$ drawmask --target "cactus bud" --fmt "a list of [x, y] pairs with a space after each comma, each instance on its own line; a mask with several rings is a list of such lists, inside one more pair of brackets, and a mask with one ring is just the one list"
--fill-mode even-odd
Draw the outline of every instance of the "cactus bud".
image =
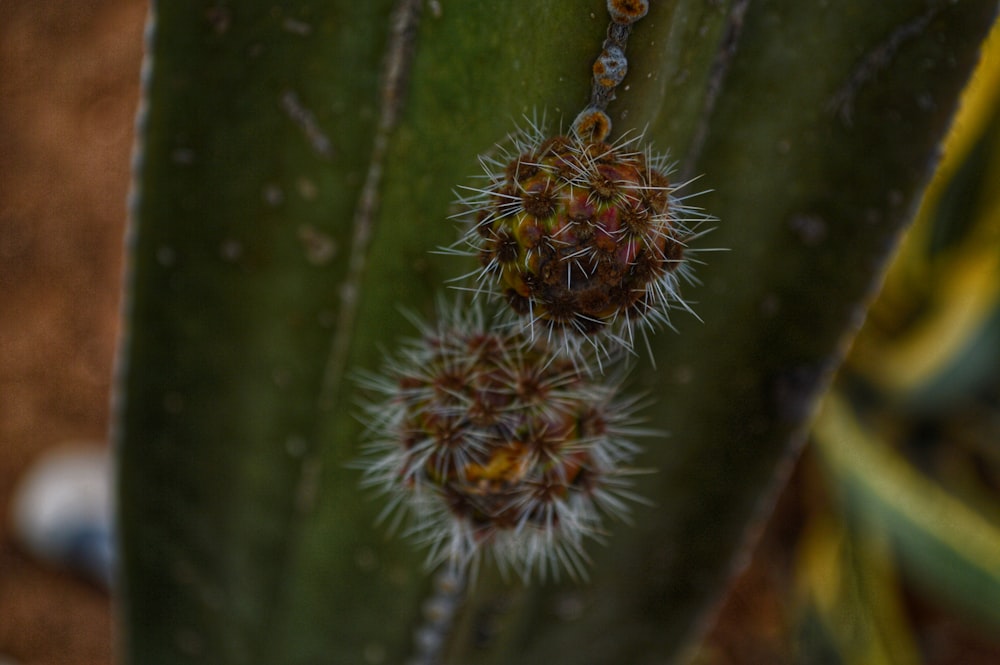
[[457, 215], [468, 223], [462, 239], [452, 248], [453, 252], [478, 256], [477, 289], [503, 297], [510, 316], [520, 324], [529, 338], [544, 338], [566, 353], [577, 354], [589, 344], [605, 356], [622, 347], [632, 351], [636, 329], [642, 332], [668, 322], [669, 309], [689, 309], [680, 294], [681, 281], [694, 281], [687, 252], [700, 224], [711, 217], [687, 205], [674, 194], [681, 186], [671, 182], [667, 159], [641, 146], [642, 135], [612, 143], [603, 141], [584, 110], [570, 134], [546, 138], [537, 125], [518, 132], [495, 156], [483, 157], [486, 185], [467, 189], [472, 193], [461, 200], [463, 211]]
[[526, 579], [536, 570], [542, 577], [566, 569], [572, 576], [585, 575], [584, 540], [601, 533], [602, 514], [622, 516], [626, 510], [628, 464], [638, 449], [627, 437], [643, 433], [633, 427], [635, 401], [619, 397], [617, 383], [600, 381], [578, 370], [571, 360], [555, 356], [542, 344], [527, 342], [516, 328], [495, 332], [484, 327], [482, 312], [475, 305], [446, 312], [438, 327], [421, 326], [422, 335], [386, 364], [381, 374], [367, 376], [362, 383], [376, 397], [366, 408], [370, 439], [361, 463], [366, 483], [391, 496], [388, 511], [400, 507], [411, 514], [411, 534], [428, 547], [431, 564], [444, 561], [463, 571], [486, 553], [505, 570], [512, 569]]

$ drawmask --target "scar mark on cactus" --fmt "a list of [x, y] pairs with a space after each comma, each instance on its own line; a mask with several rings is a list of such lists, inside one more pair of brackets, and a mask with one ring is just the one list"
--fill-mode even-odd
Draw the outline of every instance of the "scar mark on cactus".
[[685, 180], [690, 179], [693, 174], [690, 170], [697, 161], [706, 139], [712, 114], [731, 66], [743, 31], [745, 15], [751, 0], [737, 0], [733, 3], [726, 21], [725, 32], [711, 67], [697, 127], [693, 134], [680, 177]]
[[312, 148], [320, 155], [327, 159], [331, 159], [335, 156], [332, 141], [321, 129], [314, 113], [304, 106], [296, 93], [290, 90], [286, 90], [281, 95], [280, 101], [282, 108], [286, 113], [303, 131]]
[[365, 263], [378, 207], [382, 173], [390, 135], [396, 124], [403, 101], [413, 57], [416, 34], [422, 6], [421, 0], [397, 0], [391, 19], [391, 26], [382, 78], [380, 112], [369, 165], [353, 219], [353, 230], [347, 272], [340, 291], [340, 309], [334, 331], [319, 400], [319, 408], [332, 408], [336, 402], [340, 376], [345, 366], [350, 343], [350, 335], [357, 313], [359, 286]]
[[921, 35], [929, 24], [950, 2], [938, 2], [931, 6], [922, 14], [904, 23], [895, 29], [879, 44], [865, 55], [857, 65], [847, 81], [832, 97], [828, 106], [829, 110], [838, 114], [842, 122], [847, 126], [852, 126], [854, 104], [860, 90], [889, 66], [901, 47], [907, 42]]

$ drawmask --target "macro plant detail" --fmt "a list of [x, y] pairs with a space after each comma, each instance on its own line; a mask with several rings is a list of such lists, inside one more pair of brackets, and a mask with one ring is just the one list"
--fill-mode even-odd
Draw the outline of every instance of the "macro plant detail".
[[[595, 378], [592, 368], [632, 346], [635, 322], [666, 320], [666, 310], [676, 301], [678, 276], [686, 276], [683, 245], [693, 234], [695, 214], [673, 197], [666, 159], [636, 148], [642, 137], [606, 144], [611, 123], [603, 109], [627, 71], [624, 49], [631, 22], [645, 14], [644, 3], [630, 3], [633, 18], [623, 23], [612, 20], [608, 40], [593, 67], [593, 98], [568, 135], [547, 138], [540, 122], [514, 134], [498, 155], [480, 158], [489, 182], [461, 202], [472, 222], [450, 252], [479, 258], [476, 290], [502, 294], [510, 310], [523, 318], [520, 325], [485, 326], [481, 302], [457, 300], [434, 327], [417, 322], [422, 334], [384, 366], [382, 375], [366, 374], [365, 386], [378, 397], [364, 411], [370, 439], [362, 462], [366, 483], [391, 497], [383, 515], [410, 513], [409, 533], [428, 549], [428, 565], [446, 564], [460, 575], [477, 568], [484, 552], [505, 572], [513, 569], [526, 582], [536, 570], [541, 578], [567, 571], [573, 578], [586, 576], [585, 539], [599, 537], [603, 515], [626, 516], [630, 460], [638, 450], [633, 442], [635, 400], [618, 397], [620, 380]], [[610, 349], [599, 338], [620, 342]]]
[[631, 23], [645, 14], [645, 3], [624, 3], [631, 18], [623, 19], [608, 2], [612, 19], [604, 47], [594, 64], [591, 100], [567, 134], [548, 138], [540, 121], [512, 134], [496, 155], [480, 157], [488, 183], [461, 201], [468, 228], [447, 252], [478, 258], [475, 290], [501, 294], [517, 322], [486, 325], [482, 301], [458, 299], [450, 309], [439, 304], [439, 322], [433, 326], [416, 321], [422, 336], [409, 342], [378, 374], [365, 373], [362, 383], [374, 397], [362, 415], [370, 438], [360, 465], [366, 483], [390, 497], [382, 518], [396, 512], [395, 526], [409, 513], [408, 533], [427, 549], [430, 568], [444, 562], [458, 576], [477, 570], [483, 554], [527, 581], [532, 575], [585, 577], [588, 558], [582, 543], [601, 536], [603, 516], [626, 517], [631, 459], [639, 449], [629, 438], [641, 434], [633, 417], [637, 400], [619, 396], [621, 380], [603, 377], [604, 360], [622, 361], [621, 348], [632, 349], [636, 327], [667, 321], [667, 311], [679, 302], [679, 280], [691, 278], [684, 247], [704, 217], [674, 196], [667, 159], [641, 147], [642, 135], [607, 144], [611, 122], [604, 109], [628, 69], [624, 51]]
[[501, 297], [506, 303], [506, 316], [531, 339], [543, 338], [567, 356], [596, 349], [596, 363], [622, 349], [632, 352], [637, 338], [670, 322], [671, 309], [691, 310], [679, 291], [682, 282], [694, 282], [689, 242], [702, 233], [701, 224], [715, 218], [684, 201], [690, 197], [676, 195], [687, 183], [676, 184], [669, 178], [674, 166], [667, 155], [653, 152], [642, 133], [632, 133], [610, 142], [612, 123], [606, 109], [629, 70], [625, 51], [633, 24], [648, 13], [648, 2], [608, 0], [607, 9], [611, 19], [601, 52], [592, 64], [591, 97], [566, 134], [548, 135], [544, 121], [530, 121], [481, 158], [483, 186], [462, 186], [461, 211], [453, 216], [466, 224], [461, 238], [450, 250], [478, 257], [474, 290]]
[[484, 551], [504, 570], [513, 570], [526, 580], [536, 571], [542, 578], [565, 571], [573, 577], [586, 576], [583, 540], [602, 535], [602, 516], [625, 518], [628, 511], [630, 466], [637, 449], [631, 438], [645, 433], [635, 427], [635, 400], [620, 395], [618, 382], [594, 379], [570, 360], [556, 355], [543, 343], [530, 344], [518, 330], [489, 331], [477, 305], [449, 308], [435, 327], [420, 323], [421, 333], [385, 364], [382, 374], [366, 374], [361, 383], [376, 397], [365, 408], [370, 440], [360, 464], [367, 484], [390, 496], [383, 518], [396, 511], [396, 523], [410, 512], [408, 533], [428, 549], [428, 564], [446, 563], [460, 573], [476, 567]]
[[461, 200], [467, 227], [455, 250], [477, 256], [480, 267], [475, 273], [476, 288], [504, 298], [508, 314], [530, 338], [544, 338], [571, 356], [592, 345], [604, 357], [620, 348], [633, 349], [637, 334], [668, 323], [671, 309], [690, 309], [681, 296], [680, 283], [694, 281], [688, 244], [700, 234], [700, 225], [712, 217], [688, 205], [675, 192], [684, 186], [671, 183], [669, 158], [642, 147], [641, 134], [611, 143], [584, 139], [576, 131], [548, 138], [540, 125], [534, 123], [512, 135], [496, 155], [481, 157], [486, 185], [465, 189], [471, 193]]
[[[843, 9], [795, 2], [653, 3], [638, 24], [607, 23], [603, 2], [374, 2], [156, 3], [137, 168], [130, 283], [114, 431], [119, 458], [123, 662], [232, 664], [249, 662], [582, 663], [681, 662], [726, 590], [776, 482], [876, 288], [890, 249], [909, 220], [996, 1], [848, 3]], [[433, 356], [422, 340], [394, 352], [400, 305], [428, 317], [445, 282], [476, 268], [461, 286], [481, 293], [482, 329], [512, 349], [499, 366], [530, 355], [581, 374], [565, 390], [606, 397], [629, 413], [602, 442], [581, 439], [567, 411], [552, 416], [566, 442], [549, 466], [566, 494], [553, 513], [599, 515], [576, 537], [518, 514], [504, 496], [530, 474], [525, 455], [486, 456], [483, 439], [501, 446], [498, 427], [472, 440], [475, 458], [441, 455], [448, 467], [406, 458], [401, 426], [430, 446], [434, 408], [468, 411], [475, 397], [433, 396], [429, 387], [405, 409], [402, 367], [426, 382]], [[642, 415], [617, 384], [620, 342], [668, 322], [608, 311], [584, 333], [569, 323], [514, 312], [503, 293], [536, 274], [577, 299], [596, 252], [570, 256], [571, 206], [614, 207], [587, 188], [558, 184], [559, 157], [538, 155], [541, 144], [560, 135], [571, 143], [613, 145], [619, 199], [641, 199], [655, 169], [679, 205], [697, 204], [676, 184], [699, 172], [716, 191], [703, 206], [722, 220], [711, 241], [740, 250], [714, 255], [710, 272], [697, 264], [708, 217], [669, 205], [663, 232], [628, 242], [618, 209], [608, 233], [621, 267], [649, 243], [665, 256], [676, 241], [682, 261], [660, 265], [674, 290], [660, 308], [680, 333], [647, 335], [657, 368], [636, 359], [630, 382], [657, 402]], [[566, 221], [546, 246], [583, 268], [564, 282], [521, 266], [544, 257], [529, 241], [550, 219], [531, 218], [518, 240], [512, 214], [482, 227], [468, 210], [460, 243], [448, 222], [458, 184], [489, 192], [524, 152], [542, 167], [526, 187], [551, 187]], [[490, 564], [499, 552], [512, 576], [567, 570], [557, 557], [530, 558], [517, 536], [539, 548], [594, 556], [587, 585], [505, 583]], [[612, 523], [620, 514], [591, 495], [573, 455], [590, 454], [609, 495], [627, 503], [630, 479], [656, 509], [637, 509], [631, 529]], [[533, 108], [565, 111], [560, 127], [533, 129], [483, 159], [487, 176], [470, 183], [475, 158]], [[515, 521], [472, 546], [479, 521], [457, 515], [442, 499], [448, 482], [466, 492], [466, 503]], [[439, 591], [421, 560], [430, 552], [442, 572], [483, 559], [477, 583]], [[502, 231], [514, 235], [520, 266], [485, 269], [479, 254]], [[368, 410], [359, 423], [352, 368], [381, 368]], [[400, 519], [400, 539], [372, 526], [387, 501]], [[669, 148], [684, 165], [676, 177], [646, 144]], [[424, 325], [420, 334], [467, 324], [471, 312]], [[367, 423], [366, 474], [352, 468]], [[322, 238], [330, 250], [322, 260], [310, 253], [305, 238]], [[486, 372], [483, 382], [509, 393], [510, 377]], [[473, 190], [461, 196], [495, 210], [501, 204]], [[414, 634], [426, 626], [440, 643], [426, 649]], [[639, 439], [639, 427], [674, 434]], [[659, 471], [633, 479], [631, 464]], [[449, 612], [425, 611], [446, 596]], [[443, 245], [464, 258], [433, 255]]]

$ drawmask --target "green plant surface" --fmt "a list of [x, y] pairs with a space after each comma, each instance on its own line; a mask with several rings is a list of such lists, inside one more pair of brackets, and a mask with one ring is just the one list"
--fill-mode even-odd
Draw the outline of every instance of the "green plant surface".
[[893, 567], [888, 539], [876, 524], [857, 525], [849, 529], [834, 515], [814, 509], [797, 549], [796, 564], [797, 582], [796, 639], [792, 640], [797, 663], [838, 662], [848, 664], [900, 664], [921, 662], [917, 637], [910, 629], [897, 575]]
[[991, 47], [973, 85], [965, 92], [962, 112], [946, 145], [946, 156], [922, 204], [921, 212], [886, 280], [886, 286], [873, 308], [872, 324], [865, 327], [853, 351], [847, 369], [873, 386], [884, 400], [915, 415], [947, 412], [995, 377], [1000, 363], [1000, 211], [1000, 195], [994, 185], [1000, 172], [1000, 97], [996, 92], [1000, 79], [996, 31], [994, 27]]
[[[858, 577], [857, 588], [873, 587], [860, 580], [890, 579], [891, 574], [876, 574], [872, 566], [896, 565], [912, 591], [954, 615], [985, 636], [995, 635], [1000, 621], [1000, 506], [996, 489], [1000, 458], [997, 448], [998, 343], [1000, 336], [1000, 200], [994, 186], [1000, 154], [1000, 30], [994, 26], [973, 80], [963, 94], [960, 112], [944, 145], [945, 156], [923, 198], [918, 215], [888, 273], [885, 284], [813, 428], [813, 438], [831, 487], [839, 500], [855, 549], [878, 554], [823, 571], [816, 569], [802, 576], [814, 587], [835, 586], [837, 577]], [[885, 616], [869, 621], [880, 635], [893, 634], [895, 639], [882, 641], [894, 650], [921, 635], [920, 628]], [[862, 614], [844, 593], [837, 601], [815, 603], [835, 630], [838, 617]], [[903, 592], [888, 590], [882, 600], [905, 603]], [[838, 630], [844, 642], [865, 631]], [[862, 655], [844, 662], [874, 662]], [[915, 655], [895, 662], [919, 662]], [[892, 547], [873, 547], [884, 540]]]
[[832, 477], [854, 522], [887, 535], [894, 545], [903, 568], [914, 579], [993, 630], [1000, 624], [1000, 531], [997, 525], [945, 490], [864, 429], [846, 403], [837, 397], [827, 401], [817, 423], [816, 438], [821, 457]]
[[[452, 190], [478, 171], [476, 159], [526, 114], [542, 113], [565, 128], [588, 97], [590, 64], [605, 33], [604, 2], [431, 2], [416, 21], [417, 2], [399, 3], [411, 23], [391, 20], [391, 2], [170, 0], [154, 6], [130, 249], [129, 300], [119, 386], [118, 425], [123, 662], [130, 663], [401, 663], [409, 651], [429, 577], [409, 544], [373, 524], [380, 505], [368, 501], [348, 463], [360, 453], [352, 368], [373, 368], [402, 335], [413, 334], [399, 306], [427, 314], [444, 281], [471, 269], [464, 261], [428, 252], [454, 240]], [[929, 175], [939, 142], [997, 5], [993, 0], [808, 3], [774, 0], [709, 3], [656, 2], [629, 40], [630, 73], [611, 108], [616, 133], [643, 127], [656, 147], [673, 151], [684, 174], [705, 174], [696, 185], [715, 190], [695, 200], [722, 220], [696, 247], [730, 250], [700, 255], [703, 286], [685, 291], [703, 321], [683, 314], [651, 340], [657, 367], [640, 358], [633, 383], [655, 400], [650, 425], [670, 435], [646, 441], [643, 464], [660, 469], [639, 483], [655, 505], [636, 509], [634, 527], [616, 525], [605, 548], [595, 548], [591, 581], [519, 588], [484, 574], [457, 624], [448, 658], [459, 663], [659, 663], [678, 658], [737, 564], [747, 531], [768, 508], [769, 497], [853, 331]]]

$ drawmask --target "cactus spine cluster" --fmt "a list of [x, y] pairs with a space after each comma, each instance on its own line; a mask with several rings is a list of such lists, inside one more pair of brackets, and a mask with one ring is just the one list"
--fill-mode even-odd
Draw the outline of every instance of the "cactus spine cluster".
[[538, 126], [534, 124], [514, 134], [498, 154], [482, 158], [486, 186], [465, 188], [470, 194], [461, 200], [467, 230], [453, 250], [478, 257], [475, 290], [501, 296], [508, 307], [508, 317], [522, 327], [529, 338], [543, 338], [569, 356], [591, 346], [603, 356], [612, 355], [618, 348], [632, 349], [638, 334], [669, 323], [670, 310], [689, 307], [680, 296], [680, 283], [693, 280], [686, 248], [707, 216], [683, 203], [670, 180], [668, 159], [640, 147], [641, 135], [613, 143], [584, 139], [576, 132], [547, 138]]
[[429, 561], [464, 568], [478, 561], [480, 552], [486, 549], [501, 567], [528, 577], [534, 570], [544, 577], [565, 567], [573, 576], [584, 573], [583, 539], [600, 534], [600, 513], [623, 515], [627, 493], [627, 465], [635, 454], [634, 400], [620, 397], [617, 382], [596, 379], [569, 360], [553, 354], [546, 345], [529, 345], [517, 330], [495, 331], [487, 329], [479, 307], [467, 305], [446, 309], [435, 328], [423, 324], [421, 336], [411, 342], [376, 375], [369, 375], [364, 383], [377, 398], [367, 408], [372, 437], [366, 451], [366, 482], [390, 496], [389, 508], [412, 512], [412, 532], [429, 550]]

